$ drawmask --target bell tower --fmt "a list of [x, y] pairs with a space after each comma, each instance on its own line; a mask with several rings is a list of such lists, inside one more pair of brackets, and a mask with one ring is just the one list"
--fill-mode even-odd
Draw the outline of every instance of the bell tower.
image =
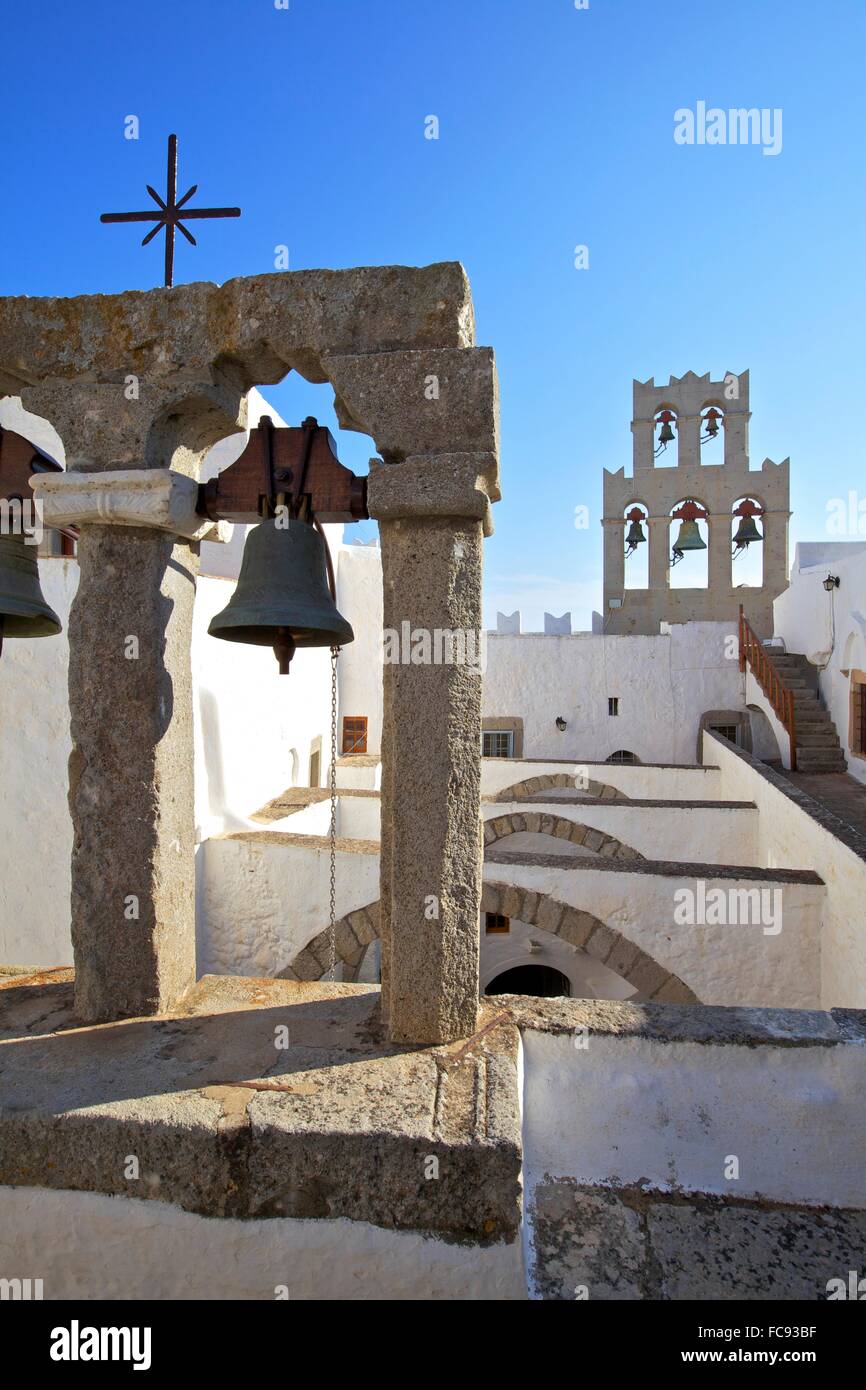
[[[753, 628], [762, 636], [772, 635], [772, 603], [788, 583], [789, 461], [764, 460], [760, 470], [750, 470], [748, 453], [749, 373], [728, 373], [718, 382], [691, 372], [657, 387], [653, 379], [633, 382], [633, 472], [604, 470], [604, 633], [656, 635], [661, 622], [736, 621], [740, 602]], [[707, 585], [700, 587], [672, 587], [670, 568], [692, 550], [707, 551]], [[743, 586], [734, 569], [734, 556], [753, 544], [763, 550], [763, 576], [761, 586]], [[649, 547], [647, 587], [626, 589], [626, 526], [631, 554], [643, 542]], [[723, 462], [704, 462], [703, 449], [722, 435]], [[666, 466], [673, 452], [675, 466]]]

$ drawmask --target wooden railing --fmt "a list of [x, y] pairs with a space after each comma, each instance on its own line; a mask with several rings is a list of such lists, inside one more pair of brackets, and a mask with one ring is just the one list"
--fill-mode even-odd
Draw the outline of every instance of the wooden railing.
[[746, 619], [742, 603], [739, 607], [739, 664], [741, 672], [745, 672], [747, 662], [762, 690], [789, 736], [791, 770], [796, 770], [797, 765], [796, 748], [796, 730], [794, 692], [785, 685], [763, 644]]

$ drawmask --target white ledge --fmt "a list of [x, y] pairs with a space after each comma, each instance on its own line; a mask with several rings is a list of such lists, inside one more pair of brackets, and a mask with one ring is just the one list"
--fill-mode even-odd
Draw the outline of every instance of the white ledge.
[[30, 479], [30, 484], [41, 505], [44, 524], [55, 527], [92, 524], [143, 527], [166, 531], [188, 540], [228, 542], [233, 528], [229, 522], [213, 522], [196, 511], [198, 485], [193, 479], [169, 469], [138, 469], [88, 473], [71, 471], [41, 474]]

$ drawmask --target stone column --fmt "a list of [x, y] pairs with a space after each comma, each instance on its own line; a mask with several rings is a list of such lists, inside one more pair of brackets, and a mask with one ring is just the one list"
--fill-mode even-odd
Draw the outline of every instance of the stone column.
[[603, 518], [602, 524], [604, 540], [603, 547], [604, 592], [605, 618], [608, 613], [608, 598], [622, 596], [625, 586], [625, 522], [623, 518]]
[[708, 520], [708, 589], [720, 595], [727, 593], [732, 587], [732, 519], [729, 513], [710, 513]]
[[481, 871], [479, 844], [481, 705], [480, 665], [482, 522], [471, 518], [411, 516], [379, 522], [386, 575], [384, 621], [391, 648], [386, 644], [387, 733], [383, 751], [383, 826], [391, 820], [391, 834], [383, 833], [382, 904], [383, 977], [390, 1037], [396, 1041], [437, 1043], [465, 1037], [475, 1030], [479, 987], [479, 926]]
[[87, 1023], [170, 1011], [195, 979], [195, 917], [193, 703], [190, 655], [199, 540], [215, 529], [195, 513], [197, 482], [170, 469], [144, 469], [42, 474], [34, 483], [48, 525], [78, 525], [80, 581], [69, 619], [69, 699], [72, 748], [69, 763], [69, 801], [73, 824], [71, 927], [74, 954], [76, 1015]]
[[729, 408], [723, 415], [724, 445], [724, 464], [736, 469], [748, 469], [748, 425], [751, 417], [749, 411], [735, 411]]
[[464, 1038], [475, 1030], [478, 1010], [481, 853], [480, 809], [481, 685], [485, 654], [481, 629], [482, 538], [492, 530], [490, 504], [498, 498], [498, 397], [492, 352], [483, 348], [326, 358], [325, 365], [335, 389], [337, 415], [344, 427], [363, 429], [373, 437], [385, 462], [371, 464], [367, 508], [380, 524], [384, 590], [384, 701], [381, 860], [382, 995], [392, 1041], [432, 1045]]
[[700, 466], [701, 462], [700, 444], [701, 418], [700, 414], [692, 415], [680, 414], [677, 418], [677, 433], [678, 445], [677, 466], [681, 468], [695, 468]]
[[648, 517], [649, 537], [648, 578], [649, 588], [667, 590], [670, 583], [670, 517]]
[[633, 435], [633, 474], [655, 467], [654, 449], [655, 445], [655, 418], [632, 420], [631, 427]]

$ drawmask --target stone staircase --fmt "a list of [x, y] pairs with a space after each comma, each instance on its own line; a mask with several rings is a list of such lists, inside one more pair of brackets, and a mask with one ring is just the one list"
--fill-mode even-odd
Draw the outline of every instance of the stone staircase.
[[786, 687], [792, 691], [794, 696], [797, 770], [804, 773], [846, 772], [847, 766], [835, 726], [820, 701], [816, 669], [803, 654], [780, 652], [766, 646], [765, 651]]

